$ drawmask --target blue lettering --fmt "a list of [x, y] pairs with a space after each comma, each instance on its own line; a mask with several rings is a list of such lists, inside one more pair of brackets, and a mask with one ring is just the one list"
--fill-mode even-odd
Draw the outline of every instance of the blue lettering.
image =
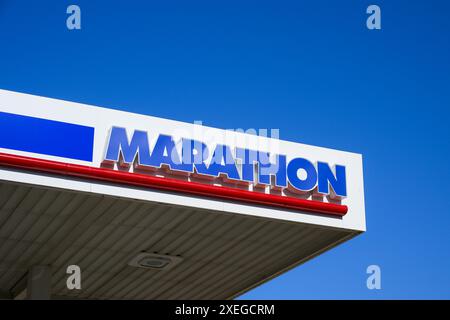
[[[255, 182], [255, 164], [257, 164], [257, 182], [266, 185], [272, 185], [272, 177], [275, 177], [275, 183], [277, 187], [285, 188], [289, 185], [300, 191], [310, 191], [317, 187], [318, 193], [327, 195], [331, 193], [339, 197], [347, 197], [346, 180], [346, 166], [336, 165], [334, 172], [326, 162], [317, 162], [317, 170], [313, 163], [303, 158], [294, 158], [288, 163], [285, 155], [275, 155], [274, 163], [270, 161], [270, 153], [240, 148], [235, 149], [235, 158], [229, 146], [218, 144], [214, 151], [208, 167], [205, 162], [209, 157], [208, 147], [202, 142], [190, 139], [181, 138], [181, 157], [176, 147], [176, 143], [171, 136], [160, 134], [150, 154], [149, 140], [147, 133], [143, 131], [135, 130], [129, 142], [125, 127], [112, 127], [104, 161], [115, 162], [127, 166], [134, 163], [139, 166], [149, 166], [159, 168], [163, 165], [168, 165], [170, 169], [191, 173], [196, 172], [201, 175], [216, 177], [226, 175], [229, 179], [245, 181], [251, 183]], [[239, 171], [235, 159], [239, 159]]]
[[160, 134], [156, 142], [152, 152], [149, 165], [159, 168], [163, 164], [167, 165], [173, 170], [183, 171], [188, 172], [192, 172], [193, 168], [192, 163], [182, 163], [176, 148], [173, 140], [171, 136], [165, 135]]
[[182, 159], [183, 163], [193, 164], [197, 172], [198, 173], [207, 175], [208, 171], [207, 167], [204, 162], [209, 156], [209, 151], [206, 145], [200, 141], [187, 139], [182, 139]]
[[254, 182], [254, 166], [258, 159], [258, 153], [255, 151], [247, 149], [238, 148], [236, 148], [235, 152], [236, 154], [236, 158], [241, 159], [241, 172], [242, 180], [252, 183]]
[[129, 143], [125, 128], [116, 127], [112, 127], [108, 147], [105, 158], [106, 161], [120, 162], [120, 154], [122, 154], [123, 163], [127, 165], [132, 164], [137, 156], [137, 164], [148, 163], [150, 156], [148, 139], [147, 132], [135, 130], [130, 143]]
[[270, 185], [271, 183], [271, 175], [275, 176], [275, 185], [279, 187], [287, 187], [286, 166], [286, 156], [282, 155], [276, 155], [276, 163], [270, 163], [270, 154], [266, 152], [258, 152], [258, 182], [263, 184]]
[[211, 163], [208, 168], [208, 174], [215, 176], [219, 176], [219, 174], [227, 174], [228, 178], [236, 180], [240, 180], [240, 178], [233, 156], [229, 147], [224, 145], [217, 145], [213, 154]]
[[334, 175], [328, 164], [323, 162], [318, 162], [318, 192], [324, 194], [330, 194], [329, 186], [331, 186], [335, 194], [340, 197], [347, 197], [346, 182], [346, 176], [345, 167], [340, 165], [336, 165], [335, 168], [336, 175]]
[[[303, 158], [296, 158], [291, 160], [287, 168], [287, 174], [290, 182], [292, 186], [299, 190], [304, 191], [309, 191], [315, 188], [317, 181], [317, 173], [315, 168], [313, 164], [309, 161]], [[298, 172], [301, 168], [306, 172], [306, 179], [299, 179]]]

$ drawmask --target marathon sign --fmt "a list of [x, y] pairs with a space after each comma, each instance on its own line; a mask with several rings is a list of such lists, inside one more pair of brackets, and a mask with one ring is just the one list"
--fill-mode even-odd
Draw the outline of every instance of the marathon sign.
[[130, 135], [125, 128], [113, 126], [110, 131], [103, 163], [108, 164], [116, 164], [120, 167], [125, 168], [132, 166], [143, 171], [162, 168], [175, 172], [179, 172], [210, 179], [223, 178], [230, 182], [252, 184], [255, 188], [269, 186], [280, 190], [287, 189], [292, 192], [301, 194], [309, 192], [323, 196], [329, 196], [333, 199], [341, 199], [347, 197], [346, 176], [346, 168], [342, 165], [318, 161], [314, 163], [305, 158], [299, 157], [288, 159], [286, 155], [267, 152], [245, 148], [233, 148], [224, 144], [217, 144], [211, 149], [202, 141], [186, 138], [174, 139], [171, 135], [159, 134], [151, 146], [149, 132], [134, 129]]
[[339, 228], [363, 230], [365, 226], [364, 214], [364, 195], [362, 155], [355, 153], [310, 145], [279, 139], [277, 134], [268, 135], [266, 130], [227, 130], [204, 126], [197, 122], [189, 123], [64, 101], [0, 90], [0, 176], [16, 181], [19, 175], [24, 182], [30, 181], [81, 191], [210, 210], [322, 225]]

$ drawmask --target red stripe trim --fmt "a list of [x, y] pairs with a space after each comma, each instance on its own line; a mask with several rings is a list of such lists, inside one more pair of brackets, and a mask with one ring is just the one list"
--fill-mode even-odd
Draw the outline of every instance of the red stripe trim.
[[190, 194], [223, 199], [232, 200], [275, 207], [284, 208], [324, 214], [336, 216], [344, 216], [348, 210], [347, 206], [330, 203], [302, 199], [284, 196], [260, 193], [220, 186], [208, 185], [196, 182], [190, 182], [167, 178], [156, 177], [142, 174], [117, 171], [112, 169], [91, 167], [87, 166], [40, 159], [22, 156], [0, 153], [0, 165], [11, 167], [76, 177], [86, 178], [94, 180], [105, 181], [135, 186], [152, 188], [162, 190], [166, 190]]

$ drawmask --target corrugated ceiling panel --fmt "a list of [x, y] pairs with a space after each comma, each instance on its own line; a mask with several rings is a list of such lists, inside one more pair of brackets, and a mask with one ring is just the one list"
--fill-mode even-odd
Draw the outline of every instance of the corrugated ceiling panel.
[[[338, 242], [348, 236], [349, 232], [253, 217], [125, 199], [2, 182], [0, 186], [0, 291], [19, 290], [23, 285], [28, 267], [35, 265], [50, 265], [53, 271], [52, 288], [54, 295], [88, 299], [221, 299], [231, 297], [282, 270], [315, 254], [323, 248]], [[170, 270], [162, 271], [129, 267], [128, 262], [141, 251], [181, 256], [184, 261]], [[66, 289], [66, 267], [71, 264], [80, 265], [82, 272], [82, 289], [73, 291]]]
[[[178, 281], [187, 277], [207, 261], [208, 257], [214, 251], [218, 254], [218, 248], [224, 247], [229, 240], [223, 236], [234, 230], [239, 230], [244, 231], [248, 224], [244, 224], [242, 218], [235, 216], [233, 220], [232, 216], [219, 215], [215, 220], [219, 220], [219, 224], [211, 223], [215, 226], [213, 230], [221, 232], [216, 232], [214, 236], [209, 235], [193, 234], [189, 236], [189, 240], [178, 249], [168, 253], [179, 254], [186, 259], [182, 264], [176, 267], [168, 273], [159, 271], [150, 273], [145, 277], [138, 280], [137, 283], [129, 284], [133, 291], [139, 291], [141, 286], [147, 286], [147, 282], [151, 282], [151, 288], [156, 289], [159, 282], [171, 282]], [[229, 221], [223, 221], [224, 216]], [[205, 228], [207, 230], [212, 227], [210, 226]], [[181, 270], [184, 274], [179, 274]], [[195, 262], [200, 261], [200, 263]]]

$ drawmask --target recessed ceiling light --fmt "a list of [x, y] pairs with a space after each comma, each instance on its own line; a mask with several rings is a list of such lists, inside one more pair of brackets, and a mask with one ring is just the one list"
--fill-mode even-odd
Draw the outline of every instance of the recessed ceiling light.
[[132, 259], [129, 263], [130, 266], [149, 269], [160, 270], [165, 270], [169, 269], [173, 267], [177, 264], [182, 261], [182, 258], [177, 256], [162, 255], [153, 253], [142, 252]]

